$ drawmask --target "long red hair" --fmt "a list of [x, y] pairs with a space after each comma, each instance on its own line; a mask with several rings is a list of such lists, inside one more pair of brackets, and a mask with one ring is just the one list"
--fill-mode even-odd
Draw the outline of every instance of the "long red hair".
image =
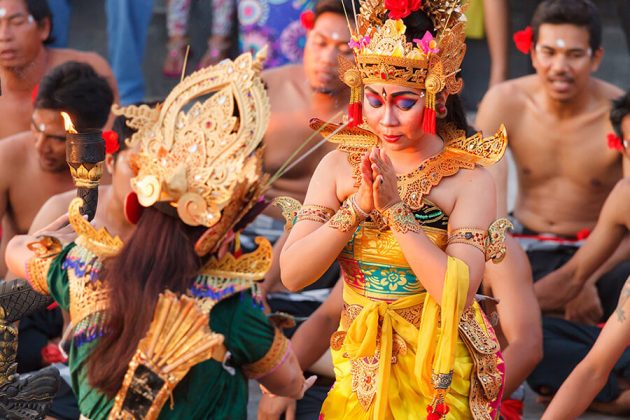
[[88, 378], [91, 385], [110, 397], [114, 397], [120, 388], [129, 363], [135, 352], [140, 339], [144, 337], [150, 324], [159, 294], [166, 289], [176, 292], [184, 292], [190, 287], [198, 273], [203, 262], [194, 251], [194, 244], [205, 228], [188, 226], [176, 218], [166, 215], [151, 207], [145, 209], [134, 232], [117, 256], [105, 261], [100, 277], [110, 288], [110, 303], [106, 313], [106, 333], [98, 342], [87, 360]]

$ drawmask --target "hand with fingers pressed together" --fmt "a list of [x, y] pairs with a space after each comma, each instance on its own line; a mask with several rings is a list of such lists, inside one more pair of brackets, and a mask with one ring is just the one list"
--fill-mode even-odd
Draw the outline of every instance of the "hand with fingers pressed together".
[[369, 156], [374, 180], [373, 185], [374, 206], [378, 211], [382, 211], [401, 201], [397, 186], [397, 177], [392, 163], [385, 150], [374, 146]]

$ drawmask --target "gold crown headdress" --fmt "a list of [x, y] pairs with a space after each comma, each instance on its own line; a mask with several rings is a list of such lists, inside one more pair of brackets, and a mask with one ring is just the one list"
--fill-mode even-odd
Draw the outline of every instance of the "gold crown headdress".
[[209, 228], [196, 245], [197, 254], [203, 255], [215, 250], [219, 240], [247, 213], [262, 196], [267, 185], [267, 176], [262, 173], [262, 151], [261, 142], [269, 121], [269, 102], [260, 74], [266, 54], [266, 48], [253, 57], [247, 52], [233, 61], [226, 60], [217, 65], [200, 70], [187, 77], [175, 87], [162, 104], [152, 109], [146, 105], [114, 108], [114, 113], [128, 118], [128, 125], [138, 131], [128, 140], [130, 147], [140, 148], [131, 163], [137, 174], [130, 182], [140, 204], [146, 208], [159, 203], [161, 209], [174, 213], [186, 224], [194, 226], [205, 226]]
[[[349, 112], [352, 127], [362, 124], [361, 105], [363, 86], [372, 83], [389, 83], [426, 90], [426, 105], [423, 121], [424, 131], [435, 133], [435, 96], [443, 90], [450, 94], [457, 94], [462, 89], [462, 82], [455, 77], [460, 68], [466, 50], [465, 39], [465, 17], [462, 13], [468, 0], [361, 0], [360, 12], [356, 17], [356, 31], [350, 44], [354, 51], [356, 65], [347, 61], [341, 63], [340, 70], [342, 79], [351, 89], [351, 98]], [[421, 9], [431, 19], [436, 33], [435, 38], [429, 31], [421, 38], [408, 42], [406, 36], [406, 26], [401, 19]]]

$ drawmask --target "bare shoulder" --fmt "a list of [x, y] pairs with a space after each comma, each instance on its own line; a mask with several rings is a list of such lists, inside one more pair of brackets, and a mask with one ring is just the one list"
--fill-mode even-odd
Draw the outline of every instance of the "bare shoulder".
[[501, 114], [505, 115], [507, 110], [504, 107], [514, 108], [522, 105], [528, 94], [536, 85], [535, 76], [527, 76], [519, 78], [512, 79], [496, 85], [489, 89], [482, 101], [482, 105], [497, 107]]
[[51, 49], [52, 55], [51, 63], [54, 67], [69, 61], [76, 61], [88, 64], [92, 66], [96, 72], [102, 75], [110, 75], [112, 72], [110, 65], [103, 57], [96, 53], [71, 49]]
[[610, 101], [618, 98], [624, 94], [623, 90], [615, 85], [600, 79], [593, 78], [593, 83], [595, 88], [593, 92], [596, 92], [597, 96], [607, 101]]
[[348, 159], [346, 153], [336, 149], [329, 152], [320, 160], [317, 169], [325, 171], [342, 170], [343, 168], [348, 166]]
[[303, 66], [300, 64], [290, 64], [270, 69], [263, 71], [262, 78], [267, 85], [269, 89], [277, 89], [285, 85], [287, 81], [291, 82], [302, 77], [304, 73]]
[[0, 160], [2, 168], [20, 166], [25, 162], [30, 151], [35, 152], [32, 135], [30, 131], [25, 131], [3, 138], [5, 139], [0, 139]]
[[479, 166], [472, 169], [461, 169], [453, 179], [455, 181], [459, 184], [461, 189], [465, 191], [472, 189], [476, 191], [495, 191], [495, 184], [494, 179], [491, 174], [486, 168]]

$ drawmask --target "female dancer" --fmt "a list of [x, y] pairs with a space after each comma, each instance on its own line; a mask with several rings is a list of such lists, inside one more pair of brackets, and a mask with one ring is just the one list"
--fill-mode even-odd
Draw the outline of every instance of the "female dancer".
[[[80, 200], [71, 202], [68, 219], [79, 237], [64, 247], [53, 237], [22, 237], [13, 242], [8, 254], [12, 269], [26, 277], [35, 291], [51, 296], [70, 316], [73, 327], [69, 359], [72, 381], [81, 413], [88, 418], [246, 418], [247, 378], [256, 378], [273, 392], [300, 397], [312, 381], [306, 381], [284, 336], [270, 324], [257, 302], [255, 280], [261, 279], [270, 263], [271, 244], [261, 239], [257, 251], [239, 257], [239, 248], [233, 244], [234, 233], [244, 227], [267, 184], [262, 172], [260, 144], [268, 119], [268, 102], [259, 75], [263, 60], [247, 54], [234, 61], [196, 72], [177, 86], [160, 108], [130, 107], [117, 111], [130, 119], [129, 126], [139, 129], [131, 138], [131, 145], [140, 150], [131, 160], [135, 175], [131, 182], [133, 193], [126, 199], [125, 214], [137, 226], [125, 244], [102, 229], [96, 230], [79, 215]], [[23, 244], [29, 242], [35, 257]]]
[[322, 408], [323, 419], [359, 418], [386, 419], [430, 418], [496, 418], [503, 385], [503, 369], [498, 342], [474, 298], [480, 284], [486, 259], [500, 259], [502, 251], [500, 223], [491, 225], [496, 215], [494, 184], [488, 173], [476, 165], [488, 165], [500, 159], [506, 147], [504, 132], [484, 141], [479, 134], [467, 139], [464, 132], [451, 124], [436, 124], [436, 114], [446, 113], [446, 107], [435, 99], [459, 92], [462, 84], [455, 77], [465, 50], [460, 1], [439, 1], [410, 2], [393, 0], [384, 2], [363, 1], [353, 42], [357, 66], [345, 63], [343, 79], [352, 89], [348, 126], [334, 137], [340, 149], [326, 156], [315, 171], [303, 206], [299, 210], [295, 203], [283, 202], [286, 213], [296, 221], [280, 257], [283, 284], [294, 291], [312, 282], [337, 258], [344, 275], [344, 308], [339, 329], [330, 339], [337, 379]]

